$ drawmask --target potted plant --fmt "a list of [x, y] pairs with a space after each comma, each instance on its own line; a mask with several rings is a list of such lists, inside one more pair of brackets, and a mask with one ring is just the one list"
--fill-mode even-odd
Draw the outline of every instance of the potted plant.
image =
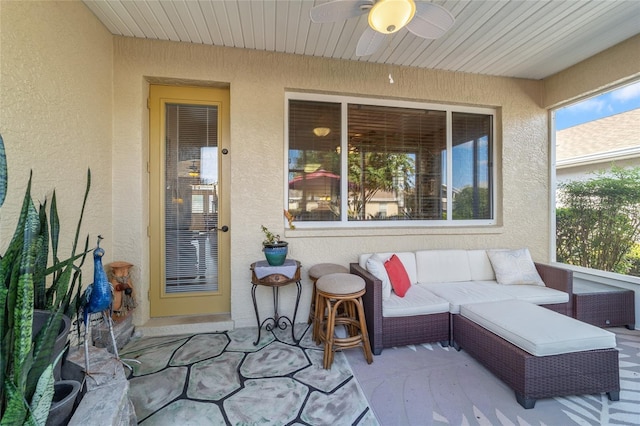
[[[49, 222], [47, 216], [46, 202], [37, 208], [31, 197], [31, 180], [30, 176], [15, 232], [4, 255], [0, 257], [0, 305], [2, 309], [0, 319], [0, 424], [44, 424], [48, 418], [55, 387], [54, 366], [60, 358], [66, 344], [66, 333], [62, 340], [62, 348], [55, 349], [56, 339], [61, 329], [65, 331], [67, 322], [63, 320], [65, 313], [75, 317], [81, 277], [81, 269], [73, 263], [80, 258], [82, 263], [87, 252], [75, 254], [76, 246], [74, 242], [72, 257], [64, 260], [58, 259], [57, 253], [60, 230], [54, 192], [50, 209]], [[4, 143], [0, 135], [0, 206], [4, 203], [7, 187], [7, 167]], [[47, 268], [50, 244], [53, 265]], [[90, 183], [88, 178], [85, 204]], [[77, 243], [80, 223], [76, 232]], [[42, 321], [33, 321], [36, 316]], [[47, 280], [52, 284], [47, 287]]]
[[260, 226], [266, 238], [263, 241], [263, 249], [267, 262], [272, 266], [279, 266], [283, 264], [286, 258], [288, 251], [288, 242], [282, 241], [280, 236], [271, 232], [263, 225]]
[[[87, 254], [91, 251], [88, 247], [89, 241], [88, 234], [82, 252], [76, 255], [80, 229], [90, 187], [91, 175], [88, 170], [87, 181], [83, 203], [76, 229], [75, 236], [70, 257], [61, 261], [58, 256], [58, 243], [60, 232], [60, 226], [57, 211], [56, 194], [54, 190], [52, 195], [49, 218], [50, 227], [47, 227], [46, 203], [40, 206], [41, 226], [42, 233], [50, 238], [50, 251], [48, 241], [44, 242], [36, 255], [35, 263], [36, 267], [34, 275], [34, 332], [40, 327], [36, 322], [53, 320], [60, 325], [59, 333], [56, 339], [52, 359], [65, 349], [72, 320], [76, 319], [79, 310], [81, 291], [81, 269]], [[60, 372], [63, 359], [55, 365], [54, 376], [56, 380], [60, 380]], [[51, 250], [52, 265], [47, 267], [48, 260]]]

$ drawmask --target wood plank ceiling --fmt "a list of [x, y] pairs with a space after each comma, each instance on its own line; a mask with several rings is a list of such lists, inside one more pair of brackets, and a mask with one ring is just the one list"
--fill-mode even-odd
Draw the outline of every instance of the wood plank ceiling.
[[313, 24], [309, 17], [310, 8], [326, 0], [82, 0], [111, 33], [116, 35], [232, 47], [349, 60], [518, 78], [542, 79], [569, 67], [620, 42], [640, 33], [640, 0], [510, 0], [439, 0], [433, 1], [447, 9], [457, 18], [454, 27], [438, 40], [427, 40], [416, 37], [404, 29], [387, 37], [382, 47], [371, 56], [357, 57], [355, 52], [358, 39], [368, 25], [366, 15], [328, 24]]

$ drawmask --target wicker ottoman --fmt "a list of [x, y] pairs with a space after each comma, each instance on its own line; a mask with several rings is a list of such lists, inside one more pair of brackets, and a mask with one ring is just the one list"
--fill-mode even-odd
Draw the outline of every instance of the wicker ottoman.
[[618, 352], [615, 348], [615, 334], [530, 303], [515, 300], [464, 305], [459, 315], [453, 315], [454, 346], [467, 352], [515, 391], [516, 399], [525, 409], [533, 408], [537, 399], [560, 396], [590, 394], [606, 392], [611, 401], [619, 400], [619, 377]]
[[635, 306], [634, 299], [635, 295], [632, 290], [614, 287], [602, 284], [589, 282], [581, 282], [574, 279], [573, 292], [574, 314], [576, 319], [597, 326], [602, 327], [625, 326], [629, 329], [634, 329], [635, 325]]

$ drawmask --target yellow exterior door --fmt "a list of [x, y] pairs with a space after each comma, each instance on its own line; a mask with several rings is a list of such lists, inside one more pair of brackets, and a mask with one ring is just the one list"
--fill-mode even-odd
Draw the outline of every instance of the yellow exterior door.
[[229, 136], [229, 89], [151, 85], [149, 99], [150, 121], [150, 157], [149, 162], [150, 184], [150, 317], [226, 313], [230, 311], [229, 202], [229, 160], [228, 156]]

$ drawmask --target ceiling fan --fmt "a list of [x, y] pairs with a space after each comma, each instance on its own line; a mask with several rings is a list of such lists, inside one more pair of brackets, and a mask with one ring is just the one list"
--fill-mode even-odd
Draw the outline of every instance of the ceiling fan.
[[437, 39], [453, 26], [455, 19], [449, 11], [438, 5], [428, 2], [409, 0], [334, 0], [313, 7], [310, 11], [310, 17], [313, 23], [326, 23], [353, 18], [367, 13], [369, 26], [359, 39], [356, 49], [356, 56], [368, 56], [375, 52], [380, 46], [388, 34], [394, 33], [405, 27], [416, 36], [428, 39]]

